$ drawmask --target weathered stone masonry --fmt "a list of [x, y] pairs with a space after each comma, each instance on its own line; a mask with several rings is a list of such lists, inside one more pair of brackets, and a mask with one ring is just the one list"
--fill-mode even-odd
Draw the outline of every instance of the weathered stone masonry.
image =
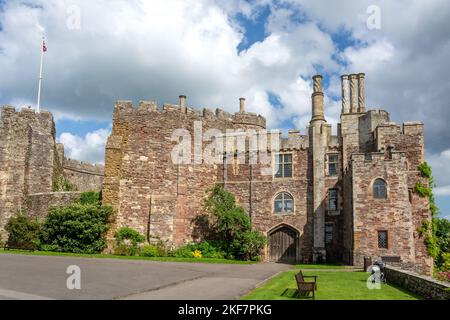
[[[364, 88], [365, 74], [342, 75], [342, 113], [335, 137], [325, 117], [321, 75], [313, 77], [312, 115], [310, 124], [303, 135], [297, 130], [290, 130], [287, 138], [281, 135], [280, 150], [272, 153], [269, 145], [268, 150], [272, 168], [275, 173], [275, 160], [281, 154], [286, 154], [293, 174], [285, 177], [263, 174], [263, 164], [249, 164], [250, 149], [246, 149], [243, 162], [234, 148], [228, 151], [219, 164], [195, 163], [195, 150], [204, 150], [212, 141], [195, 141], [191, 148], [192, 164], [173, 164], [171, 153], [178, 142], [170, 138], [176, 129], [183, 129], [193, 138], [199, 121], [204, 134], [208, 129], [218, 129], [222, 134], [228, 129], [255, 130], [265, 129], [267, 123], [263, 117], [245, 111], [245, 99], [240, 99], [239, 112], [231, 114], [219, 109], [214, 112], [208, 109], [198, 110], [186, 106], [186, 97], [181, 95], [179, 105], [165, 104], [160, 110], [155, 102], [142, 102], [135, 109], [130, 101], [118, 101], [114, 109], [112, 133], [107, 141], [103, 190], [104, 203], [112, 205], [117, 209], [117, 217], [112, 233], [118, 227], [129, 226], [146, 235], [149, 241], [164, 240], [177, 246], [200, 237], [198, 218], [205, 213], [203, 203], [209, 189], [219, 182], [236, 195], [238, 201], [250, 215], [254, 226], [268, 236], [269, 242], [264, 255], [268, 259], [305, 261], [343, 261], [349, 264], [362, 265], [363, 256], [380, 257], [394, 257], [403, 265], [429, 275], [432, 269], [432, 261], [417, 230], [424, 219], [431, 220], [431, 215], [427, 201], [414, 191], [414, 185], [420, 178], [417, 166], [424, 161], [423, 123], [417, 122], [404, 123], [403, 127], [390, 122], [388, 111], [380, 110], [366, 110]], [[292, 209], [275, 213], [275, 200], [282, 195], [293, 200]], [[386, 198], [376, 198], [373, 192], [376, 179], [384, 182]], [[379, 237], [387, 234], [386, 244]]]
[[10, 217], [20, 211], [26, 212], [33, 216], [44, 217], [50, 205], [63, 205], [73, 200], [78, 193], [63, 193], [53, 192], [53, 186], [55, 179], [62, 176], [76, 186], [79, 191], [95, 190], [100, 191], [102, 185], [103, 167], [64, 158], [64, 146], [55, 142], [55, 126], [52, 114], [46, 110], [38, 113], [31, 109], [25, 108], [18, 112], [14, 107], [6, 106], [1, 109], [0, 122], [0, 240], [6, 240], [6, 233], [4, 227]]

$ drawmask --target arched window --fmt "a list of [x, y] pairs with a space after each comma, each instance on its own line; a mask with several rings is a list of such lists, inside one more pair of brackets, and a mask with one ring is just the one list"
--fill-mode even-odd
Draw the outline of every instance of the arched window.
[[274, 212], [279, 214], [288, 213], [292, 213], [294, 208], [294, 203], [292, 195], [286, 192], [282, 192], [276, 195], [274, 202]]
[[376, 179], [373, 184], [373, 197], [379, 199], [386, 199], [387, 197], [387, 186], [386, 182], [382, 179]]

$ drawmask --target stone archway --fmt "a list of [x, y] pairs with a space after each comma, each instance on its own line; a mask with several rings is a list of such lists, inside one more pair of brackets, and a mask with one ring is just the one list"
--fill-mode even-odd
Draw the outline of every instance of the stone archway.
[[298, 243], [298, 231], [286, 225], [281, 225], [269, 232], [268, 236], [269, 258], [270, 261], [290, 263], [294, 263], [297, 261]]

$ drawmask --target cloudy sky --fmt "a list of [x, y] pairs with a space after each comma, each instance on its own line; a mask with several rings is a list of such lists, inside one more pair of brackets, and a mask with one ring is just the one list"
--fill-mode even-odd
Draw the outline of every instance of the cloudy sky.
[[35, 107], [40, 54], [40, 39], [45, 33], [48, 49], [45, 57], [42, 105], [56, 117], [58, 139], [65, 144], [67, 155], [77, 159], [103, 163], [105, 141], [110, 131], [112, 108], [115, 100], [155, 100], [159, 103], [177, 103], [179, 93], [188, 95], [188, 104], [197, 107], [220, 107], [233, 112], [238, 110], [238, 97], [247, 97], [248, 110], [265, 115], [271, 128], [298, 128], [304, 132], [310, 116], [311, 75], [323, 73], [326, 95], [326, 114], [328, 121], [334, 124], [339, 120], [340, 92], [339, 75], [365, 71], [368, 108], [385, 108], [396, 122], [419, 120], [425, 121], [427, 159], [432, 164], [438, 185], [436, 191], [441, 209], [445, 215], [450, 215], [450, 108], [450, 37], [448, 32], [450, 6], [446, 0], [413, 1], [391, 0], [350, 1], [284, 0], [275, 1], [155, 0], [0, 0], [0, 104]]

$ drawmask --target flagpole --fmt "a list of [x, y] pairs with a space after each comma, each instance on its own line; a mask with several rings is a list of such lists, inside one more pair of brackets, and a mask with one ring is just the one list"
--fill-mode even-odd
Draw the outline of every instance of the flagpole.
[[42, 80], [43, 76], [42, 75], [43, 71], [43, 67], [44, 49], [44, 38], [42, 40], [41, 47], [41, 51], [40, 70], [39, 80], [38, 91], [38, 97], [36, 113], [40, 113], [40, 108], [41, 90]]

